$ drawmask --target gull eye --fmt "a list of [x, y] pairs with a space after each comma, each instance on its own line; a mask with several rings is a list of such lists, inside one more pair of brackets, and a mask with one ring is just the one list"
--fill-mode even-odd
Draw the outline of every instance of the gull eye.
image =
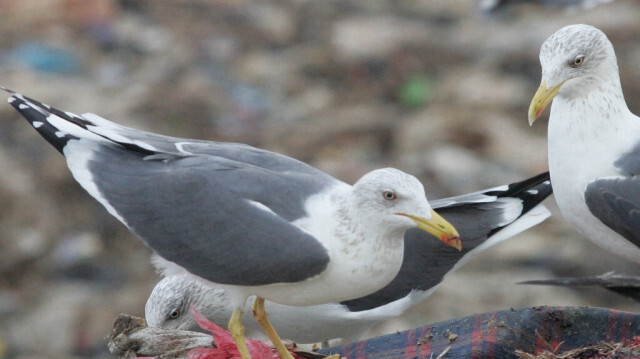
[[384, 191], [382, 194], [382, 195], [385, 200], [392, 201], [397, 199], [397, 196], [395, 192], [391, 191]]
[[180, 315], [180, 310], [181, 309], [177, 308], [173, 310], [172, 310], [169, 315], [168, 318], [171, 319], [177, 319]]
[[578, 55], [571, 63], [571, 67], [575, 68], [578, 67], [582, 66], [585, 60], [585, 56], [583, 55]]

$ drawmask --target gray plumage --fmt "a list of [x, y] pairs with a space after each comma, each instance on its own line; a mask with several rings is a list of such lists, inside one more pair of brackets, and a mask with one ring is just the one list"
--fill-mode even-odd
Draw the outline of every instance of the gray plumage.
[[[62, 152], [69, 142], [80, 137], [72, 134], [64, 135], [47, 120], [52, 114], [104, 138], [92, 142], [92, 156], [87, 165], [90, 179], [103, 199], [126, 225], [165, 259], [178, 263], [187, 270], [213, 282], [246, 285], [260, 285], [278, 282], [296, 282], [316, 275], [326, 268], [329, 258], [325, 247], [307, 233], [289, 223], [306, 215], [304, 204], [306, 198], [341, 182], [320, 171], [297, 160], [242, 144], [196, 141], [152, 134], [117, 125], [91, 114], [80, 116], [58, 110], [35, 100], [15, 94], [11, 102], [55, 148]], [[277, 255], [273, 254], [273, 242], [283, 243]], [[256, 265], [239, 265], [238, 257]], [[272, 213], [256, 206], [251, 201], [265, 205]], [[272, 192], [287, 194], [284, 198], [273, 197]], [[216, 243], [206, 239], [215, 232]], [[83, 179], [76, 177], [84, 186]]]
[[[161, 256], [210, 281], [223, 284], [260, 285], [278, 282], [296, 282], [318, 274], [327, 267], [329, 259], [325, 247], [309, 234], [289, 223], [305, 215], [303, 198], [321, 190], [332, 180], [305, 167], [305, 172], [282, 172], [268, 168], [248, 165], [229, 159], [212, 155], [180, 157], [170, 161], [139, 159], [144, 156], [119, 147], [104, 146], [96, 151], [89, 168], [95, 184], [108, 202], [125, 220], [131, 230], [146, 241]], [[276, 214], [261, 209], [248, 201], [255, 201], [266, 206]], [[275, 200], [269, 195], [274, 192], [286, 194], [286, 198]], [[280, 243], [276, 249], [272, 243]]]
[[631, 177], [624, 179], [603, 179], [594, 181], [588, 185], [585, 191], [585, 200], [588, 208], [596, 217], [610, 228], [636, 246], [640, 247], [640, 179], [635, 177]]

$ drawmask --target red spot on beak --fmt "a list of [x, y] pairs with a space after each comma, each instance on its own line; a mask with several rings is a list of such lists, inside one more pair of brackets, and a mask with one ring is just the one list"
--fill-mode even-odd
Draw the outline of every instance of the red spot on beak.
[[457, 237], [449, 237], [444, 235], [440, 237], [440, 238], [442, 242], [460, 251], [462, 250], [462, 242], [460, 238], [461, 237], [455, 236]]

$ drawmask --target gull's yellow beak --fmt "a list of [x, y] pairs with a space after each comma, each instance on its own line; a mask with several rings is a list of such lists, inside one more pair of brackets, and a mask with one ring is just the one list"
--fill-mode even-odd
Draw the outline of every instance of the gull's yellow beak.
[[550, 89], [547, 89], [546, 82], [543, 80], [540, 85], [533, 98], [530, 104], [528, 115], [528, 119], [530, 126], [532, 125], [541, 114], [546, 107], [553, 99], [557, 94], [564, 82], [561, 83], [555, 86]]
[[453, 225], [447, 221], [432, 209], [430, 210], [431, 218], [427, 219], [403, 213], [397, 213], [410, 218], [417, 224], [417, 228], [433, 235], [438, 238], [444, 243], [459, 250], [459, 252], [462, 248], [462, 243], [459, 234]]

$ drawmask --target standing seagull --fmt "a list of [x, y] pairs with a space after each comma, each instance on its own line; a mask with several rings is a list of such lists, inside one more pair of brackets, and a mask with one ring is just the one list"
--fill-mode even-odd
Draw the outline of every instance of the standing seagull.
[[595, 27], [580, 24], [567, 26], [559, 30], [546, 40], [540, 49], [540, 60], [542, 67], [542, 81], [529, 107], [529, 124], [533, 123], [553, 99], [548, 130], [549, 168], [557, 203], [565, 218], [581, 233], [599, 246], [634, 262], [640, 263], [640, 177], [640, 119], [628, 110], [623, 96], [615, 53], [612, 45], [604, 33]]
[[[459, 196], [430, 201], [431, 206], [458, 229], [463, 243], [463, 251], [457, 251], [437, 241], [427, 240], [428, 234], [418, 230], [410, 230], [405, 235], [405, 251], [402, 267], [396, 278], [384, 288], [365, 297], [340, 303], [334, 303], [303, 307], [291, 307], [267, 301], [265, 305], [279, 334], [298, 343], [315, 343], [337, 338], [353, 341], [361, 339], [372, 326], [382, 321], [400, 316], [408, 309], [420, 303], [433, 293], [445, 277], [460, 267], [475, 255], [545, 220], [551, 214], [541, 202], [551, 194], [552, 190], [548, 171], [523, 181]], [[170, 329], [198, 330], [198, 325], [188, 309], [192, 307], [212, 321], [223, 326], [233, 311], [225, 291], [218, 286], [195, 282], [183, 275], [165, 277], [156, 285], [148, 299], [145, 309], [145, 318], [149, 326]], [[260, 327], [249, 322], [247, 329], [250, 336], [260, 336]]]
[[431, 209], [421, 184], [416, 178], [398, 170], [389, 168], [372, 171], [351, 186], [297, 160], [242, 144], [211, 142], [174, 138], [136, 130], [115, 124], [94, 114], [77, 115], [59, 110], [6, 89], [11, 94], [9, 101], [51, 145], [64, 155], [74, 177], [88, 193], [155, 251], [159, 258], [156, 262], [166, 274], [188, 274], [199, 280], [218, 284], [225, 288], [234, 311], [229, 321], [229, 328], [244, 359], [250, 358], [244, 339], [244, 328], [241, 321], [242, 309], [249, 295], [257, 295], [253, 308], [254, 316], [283, 358], [292, 358], [268, 320], [264, 308], [264, 298], [283, 304], [301, 306], [348, 300], [372, 293], [388, 284], [399, 271], [403, 257], [403, 237], [406, 230], [416, 227], [459, 249], [461, 245], [456, 229]]

